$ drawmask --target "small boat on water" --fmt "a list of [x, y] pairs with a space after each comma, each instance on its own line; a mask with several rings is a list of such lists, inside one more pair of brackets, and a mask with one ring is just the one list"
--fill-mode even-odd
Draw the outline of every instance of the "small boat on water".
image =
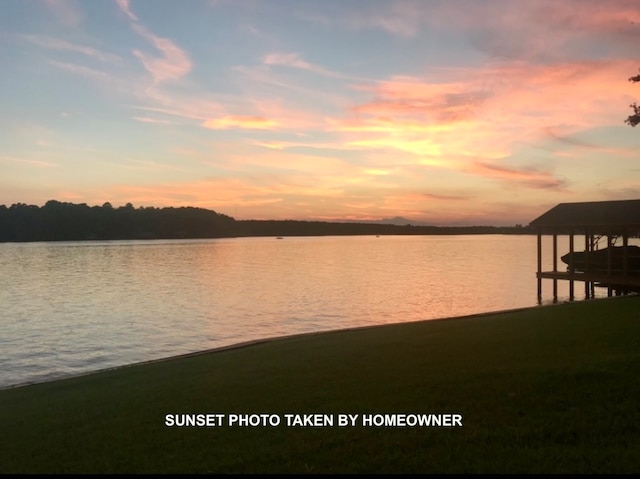
[[609, 259], [611, 262], [611, 271], [617, 273], [640, 274], [640, 246], [629, 245], [625, 246], [614, 246], [588, 252], [586, 251], [567, 253], [560, 258], [569, 268], [573, 267], [574, 271], [583, 272], [587, 270], [590, 272], [607, 272], [609, 269]]

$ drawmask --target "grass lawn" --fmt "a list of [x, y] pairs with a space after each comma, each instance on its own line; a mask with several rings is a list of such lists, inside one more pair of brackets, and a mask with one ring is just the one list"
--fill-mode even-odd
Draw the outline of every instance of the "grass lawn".
[[[473, 317], [400, 324], [279, 339], [242, 347], [126, 367], [78, 377], [0, 391], [0, 473], [502, 473], [640, 473], [640, 296], [569, 303]], [[462, 416], [460, 427], [364, 426], [363, 415], [454, 414]], [[325, 414], [337, 421], [337, 414], [359, 415], [354, 426], [316, 426], [286, 425], [286, 414]], [[166, 415], [218, 414], [224, 424], [205, 427], [166, 426]], [[281, 421], [277, 426], [228, 425], [231, 415], [271, 415]]]

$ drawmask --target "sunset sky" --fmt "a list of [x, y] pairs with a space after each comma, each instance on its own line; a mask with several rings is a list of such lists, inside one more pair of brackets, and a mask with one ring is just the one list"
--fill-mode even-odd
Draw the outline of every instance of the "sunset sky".
[[192, 206], [210, 209], [241, 219], [376, 220], [397, 217], [433, 225], [525, 225], [558, 203], [640, 198], [640, 128], [626, 125], [631, 103], [640, 100], [640, 84], [628, 81], [640, 69], [640, 1], [526, 0], [2, 0], [0, 17], [0, 204], [28, 203], [41, 206], [50, 199], [91, 205]]

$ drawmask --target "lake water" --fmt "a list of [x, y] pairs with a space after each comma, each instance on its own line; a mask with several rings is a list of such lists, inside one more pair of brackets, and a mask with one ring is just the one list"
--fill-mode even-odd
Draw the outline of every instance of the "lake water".
[[[457, 236], [348, 236], [220, 239], [42, 243], [0, 243], [0, 387], [35, 382], [260, 339], [295, 334], [457, 316], [538, 305], [536, 272], [536, 237], [528, 235], [463, 235]], [[544, 238], [544, 270], [552, 270], [551, 238]], [[551, 280], [543, 280], [543, 303], [552, 302]], [[568, 298], [568, 284], [558, 282], [558, 299]], [[558, 255], [568, 252], [568, 238], [560, 237]], [[576, 299], [580, 299], [581, 283], [576, 284]]]

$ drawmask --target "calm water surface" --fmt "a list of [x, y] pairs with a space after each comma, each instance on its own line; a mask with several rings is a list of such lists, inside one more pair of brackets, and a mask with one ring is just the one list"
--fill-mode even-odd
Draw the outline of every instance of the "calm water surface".
[[[536, 236], [464, 235], [460, 236], [379, 236], [254, 238], [172, 241], [133, 241], [0, 244], [0, 387], [39, 381], [260, 339], [295, 334], [456, 316], [537, 305]], [[543, 302], [551, 301], [551, 282], [544, 280]], [[567, 238], [559, 238], [559, 256], [569, 250]], [[568, 297], [567, 284], [559, 282], [559, 300]], [[552, 257], [545, 252], [544, 269], [551, 269]], [[545, 238], [544, 251], [552, 252], [550, 240]]]

